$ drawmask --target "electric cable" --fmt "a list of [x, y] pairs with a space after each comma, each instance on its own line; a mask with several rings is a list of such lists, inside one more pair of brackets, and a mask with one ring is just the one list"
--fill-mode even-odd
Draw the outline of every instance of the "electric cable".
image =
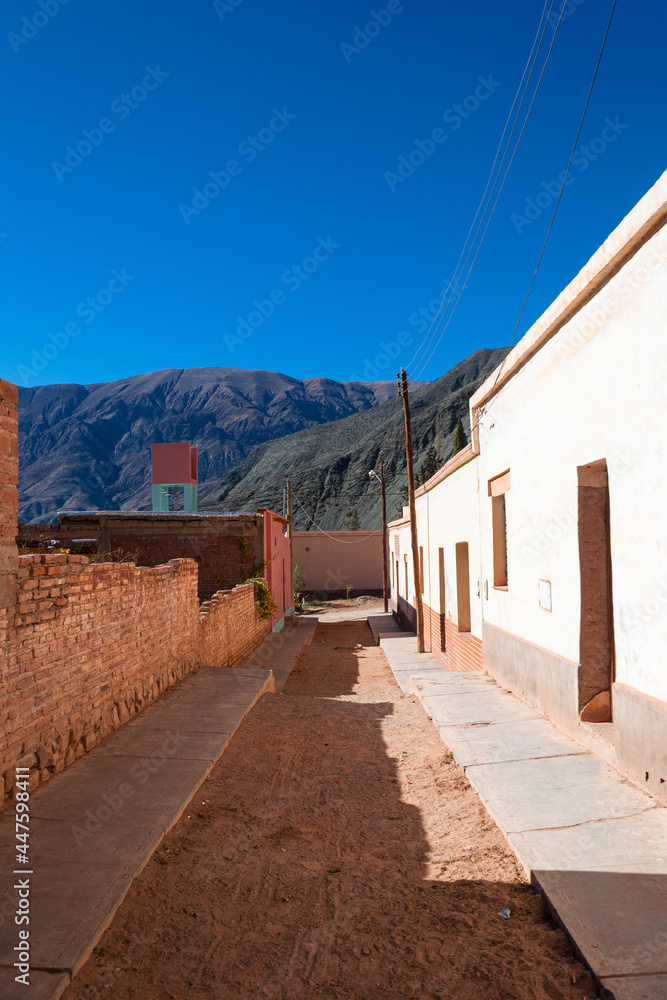
[[[442, 310], [449, 287], [454, 282], [456, 287], [459, 270], [471, 234], [481, 207], [485, 200], [503, 142], [504, 137], [527, 72], [532, 59], [532, 64], [515, 117], [490, 195], [473, 238], [472, 249], [495, 188], [513, 136], [523, 103], [525, 99], [544, 38], [547, 25], [556, 0], [551, 0], [551, 6], [543, 25], [542, 23], [549, 0], [545, 0], [545, 4], [541, 14], [534, 40], [501, 135], [486, 186], [465, 240], [454, 272], [454, 276], [443, 294], [439, 309], [416, 352], [406, 368], [411, 369], [416, 360], [430, 345], [446, 312]], [[429, 339], [429, 335], [437, 320], [439, 325]], [[467, 262], [470, 253], [469, 249], [463, 265]], [[535, 52], [535, 46], [539, 36], [539, 43]]]
[[[571, 167], [580, 137], [603, 56], [618, 0], [613, 0], [613, 4], [600, 50], [594, 73], [588, 92], [582, 115], [571, 152], [568, 164], [542, 247], [530, 284], [511, 338], [509, 347], [513, 344], [537, 276], [563, 195], [564, 189]], [[492, 389], [497, 384], [507, 359], [508, 354], [502, 361], [493, 384]]]
[[561, 9], [560, 15], [534, 92], [509, 163], [504, 173], [503, 178], [474, 256], [467, 273], [464, 283], [442, 331], [428, 357], [414, 377], [417, 380], [430, 362], [444, 335], [455, 313], [476, 262], [498, 203], [523, 136], [543, 78], [552, 53], [558, 31], [566, 5], [564, 4]]

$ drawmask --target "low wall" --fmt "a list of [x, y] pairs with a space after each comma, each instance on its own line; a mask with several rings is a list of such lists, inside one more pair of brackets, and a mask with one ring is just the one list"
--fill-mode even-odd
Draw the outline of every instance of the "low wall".
[[306, 579], [305, 590], [311, 592], [329, 593], [344, 592], [349, 585], [356, 593], [372, 591], [382, 593], [383, 580], [382, 557], [382, 531], [294, 531], [293, 536], [293, 558], [303, 567]]
[[271, 619], [263, 619], [258, 616], [255, 605], [253, 584], [242, 584], [229, 591], [218, 592], [208, 601], [203, 603], [199, 610], [199, 632], [197, 642], [199, 664], [209, 666], [230, 666], [248, 656], [271, 628]]
[[192, 559], [177, 559], [155, 568], [138, 568], [132, 563], [90, 563], [84, 555], [32, 555], [18, 558], [17, 603], [7, 611], [5, 638], [5, 665], [1, 684], [0, 767], [4, 780], [3, 795], [11, 793], [15, 765], [30, 767], [32, 788], [64, 768], [200, 664], [225, 667], [247, 656], [259, 643], [271, 624], [257, 615], [252, 584], [215, 594], [212, 600], [200, 607], [197, 594], [198, 567]]

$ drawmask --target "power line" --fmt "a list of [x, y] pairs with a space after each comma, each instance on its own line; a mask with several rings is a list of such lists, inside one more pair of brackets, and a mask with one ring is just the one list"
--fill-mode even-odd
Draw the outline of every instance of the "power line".
[[[456, 278], [464, 256], [469, 239], [481, 208], [485, 200], [507, 129], [520, 93], [523, 86], [523, 92], [516, 114], [489, 198], [482, 214], [470, 248], [463, 263], [464, 268], [475, 242], [502, 169], [530, 83], [544, 38], [555, 0], [551, 0], [551, 6], [545, 21], [544, 17], [549, 0], [545, 0], [545, 4], [541, 14], [534, 40], [501, 135], [486, 186], [465, 240], [452, 279], [456, 287]], [[410, 369], [417, 359], [430, 345], [447, 310], [441, 313], [449, 287], [443, 293], [439, 310], [409, 364]], [[530, 72], [524, 88], [523, 83], [530, 65]], [[431, 331], [437, 320], [438, 325], [429, 339]], [[539, 43], [535, 49], [539, 37]]]
[[[513, 344], [539, 270], [561, 201], [566, 183], [578, 144], [603, 56], [618, 0], [614, 0], [592, 79], [568, 163], [554, 209], [540, 254], [509, 345]], [[507, 355], [499, 367], [493, 387], [497, 384], [507, 359]]]
[[[429, 363], [441, 341], [453, 317], [472, 272], [500, 198], [526, 128], [550, 58], [566, 5], [563, 3], [558, 21], [527, 112], [509, 162], [504, 174], [502, 181], [472, 261], [469, 268], [462, 288], [443, 329], [428, 357], [415, 378], [419, 377]], [[472, 250], [471, 246], [466, 262]]]
[[[346, 540], [337, 538], [326, 531], [319, 526], [301, 503], [296, 495], [293, 493], [293, 498], [309, 519], [314, 526], [321, 532], [333, 540], [345, 544], [357, 544], [367, 540], [367, 538], [371, 537], [371, 533], [361, 538], [353, 540]], [[373, 534], [377, 530], [381, 529], [373, 529]]]

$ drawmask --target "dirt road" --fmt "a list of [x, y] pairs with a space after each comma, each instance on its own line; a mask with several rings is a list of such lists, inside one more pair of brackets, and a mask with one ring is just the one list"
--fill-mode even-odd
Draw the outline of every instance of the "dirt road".
[[[365, 622], [337, 622], [319, 625], [312, 644], [298, 662], [282, 694], [265, 696], [247, 717], [189, 811], [170, 834], [131, 889], [94, 956], [65, 994], [66, 1000], [238, 1000], [450, 998], [454, 1000], [579, 1000], [596, 995], [592, 980], [573, 955], [565, 934], [545, 916], [540, 897], [524, 882], [503, 839], [417, 702], [403, 697]], [[497, 915], [507, 906], [510, 919]]]

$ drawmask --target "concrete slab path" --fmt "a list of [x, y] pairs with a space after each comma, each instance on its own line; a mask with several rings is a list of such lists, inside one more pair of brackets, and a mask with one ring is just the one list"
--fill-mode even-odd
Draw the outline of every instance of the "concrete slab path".
[[619, 1000], [667, 1000], [667, 809], [582, 746], [567, 737], [541, 715], [498, 686], [488, 675], [447, 671], [433, 654], [416, 654], [416, 639], [405, 634], [379, 640], [402, 690], [416, 696], [510, 844], [525, 871], [539, 888], [599, 982], [604, 995]]
[[33, 792], [30, 799], [30, 986], [14, 982], [18, 929], [14, 921], [18, 898], [15, 870], [14, 809], [5, 809], [0, 821], [0, 1000], [56, 1000], [88, 957], [132, 884], [163, 838], [190, 805], [195, 793], [212, 769], [248, 711], [265, 692], [280, 690], [304, 645], [308, 642], [318, 622], [311, 619], [302, 626], [271, 634], [245, 662], [236, 668], [202, 668], [107, 738], [100, 745]]

